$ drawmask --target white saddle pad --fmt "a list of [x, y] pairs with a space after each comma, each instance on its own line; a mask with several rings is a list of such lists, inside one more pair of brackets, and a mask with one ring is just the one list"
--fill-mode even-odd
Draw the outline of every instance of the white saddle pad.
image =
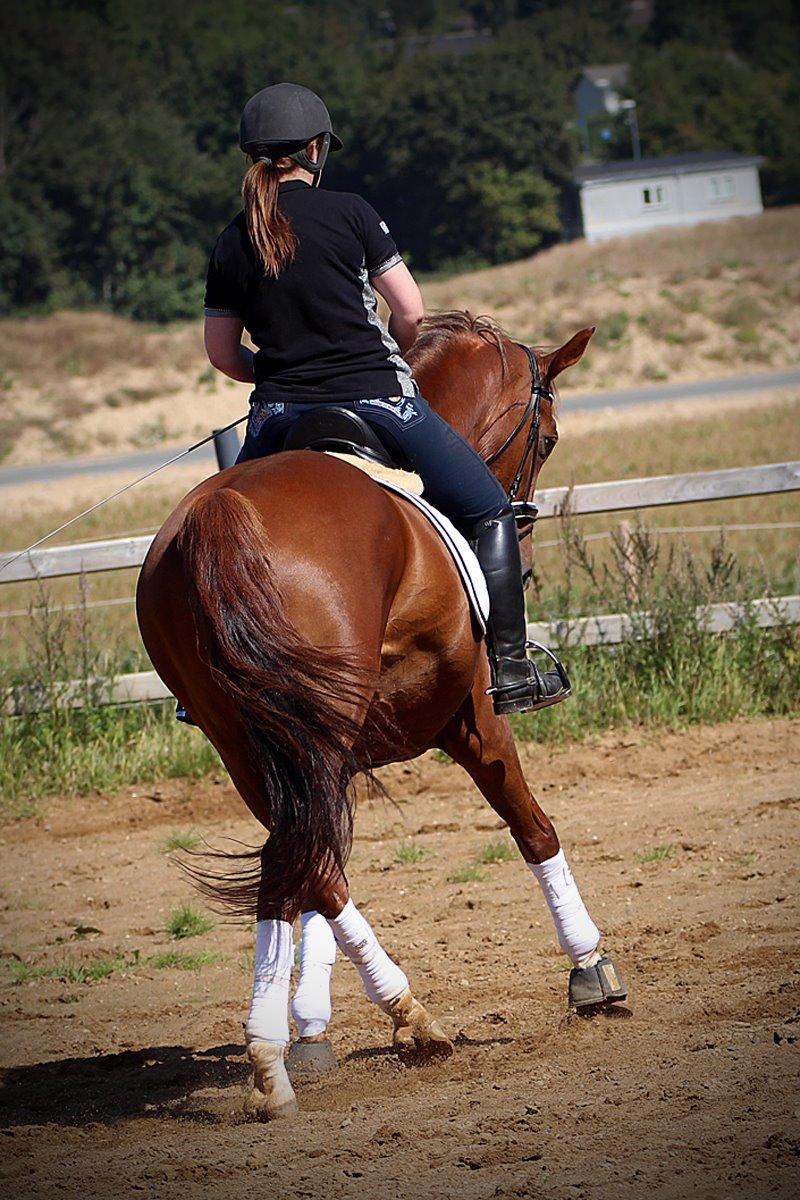
[[384, 488], [401, 496], [422, 512], [436, 531], [450, 554], [457, 568], [472, 610], [482, 633], [485, 633], [489, 609], [489, 596], [487, 586], [477, 558], [466, 539], [454, 526], [450, 520], [421, 497], [392, 482], [372, 475], [373, 480]]

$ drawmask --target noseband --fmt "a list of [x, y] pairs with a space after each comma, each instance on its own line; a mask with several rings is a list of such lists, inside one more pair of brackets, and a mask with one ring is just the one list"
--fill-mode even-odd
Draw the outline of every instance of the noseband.
[[507, 494], [518, 522], [526, 525], [520, 536], [526, 536], [538, 516], [538, 508], [530, 499], [516, 500], [527, 467], [528, 476], [526, 485], [523, 489], [523, 495], [527, 494], [533, 482], [541, 421], [541, 400], [543, 395], [553, 400], [553, 394], [550, 388], [544, 386], [536, 354], [531, 348], [522, 343], [515, 343], [523, 349], [527, 357], [531, 374], [531, 394], [525, 410], [516, 426], [498, 449], [486, 461], [489, 466], [493, 465], [514, 443], [530, 420], [521, 458]]

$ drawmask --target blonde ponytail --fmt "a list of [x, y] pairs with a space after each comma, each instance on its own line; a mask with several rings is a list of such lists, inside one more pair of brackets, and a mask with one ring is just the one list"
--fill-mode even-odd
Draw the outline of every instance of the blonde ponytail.
[[281, 211], [278, 205], [278, 188], [281, 175], [295, 167], [291, 159], [287, 158], [268, 163], [260, 159], [254, 161], [245, 174], [242, 186], [242, 195], [248, 231], [254, 248], [266, 275], [276, 277], [293, 261], [297, 250], [298, 239], [290, 221]]

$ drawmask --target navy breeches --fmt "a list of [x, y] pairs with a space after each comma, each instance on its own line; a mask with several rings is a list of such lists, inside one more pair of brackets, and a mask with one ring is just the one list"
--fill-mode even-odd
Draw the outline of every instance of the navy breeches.
[[[477, 453], [451, 426], [432, 410], [425, 399], [417, 392], [413, 398], [377, 399], [326, 402], [354, 412], [372, 427], [389, 450], [407, 461], [423, 481], [425, 498], [454, 522], [463, 532], [467, 532], [478, 522], [498, 515], [509, 503], [504, 489]], [[245, 441], [237, 461], [241, 462], [275, 453], [281, 449], [287, 432], [295, 419], [310, 408], [322, 407], [316, 403], [264, 401], [255, 396], [252, 402]]]

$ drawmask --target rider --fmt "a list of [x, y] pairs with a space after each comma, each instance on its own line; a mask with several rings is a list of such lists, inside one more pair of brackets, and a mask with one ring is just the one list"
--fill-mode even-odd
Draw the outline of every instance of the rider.
[[[425, 496], [472, 539], [491, 595], [488, 635], [495, 712], [536, 710], [564, 699], [570, 692], [557, 671], [541, 672], [527, 656], [525, 607], [515, 519], [505, 491], [478, 454], [421, 396], [404, 356], [414, 342], [423, 313], [422, 297], [386, 226], [369, 204], [358, 195], [318, 190], [328, 151], [342, 149], [325, 105], [313, 91], [289, 82], [263, 88], [246, 103], [241, 120], [239, 145], [251, 161], [242, 186], [244, 208], [218, 237], [210, 260], [206, 292], [205, 344], [211, 364], [235, 380], [255, 383], [246, 435], [239, 462], [278, 452], [293, 421], [310, 406], [335, 405], [360, 415], [396, 457], [409, 463], [424, 482]], [[377, 315], [375, 290], [384, 298], [391, 312], [387, 330]], [[240, 342], [245, 328], [258, 349], [255, 355]]]

